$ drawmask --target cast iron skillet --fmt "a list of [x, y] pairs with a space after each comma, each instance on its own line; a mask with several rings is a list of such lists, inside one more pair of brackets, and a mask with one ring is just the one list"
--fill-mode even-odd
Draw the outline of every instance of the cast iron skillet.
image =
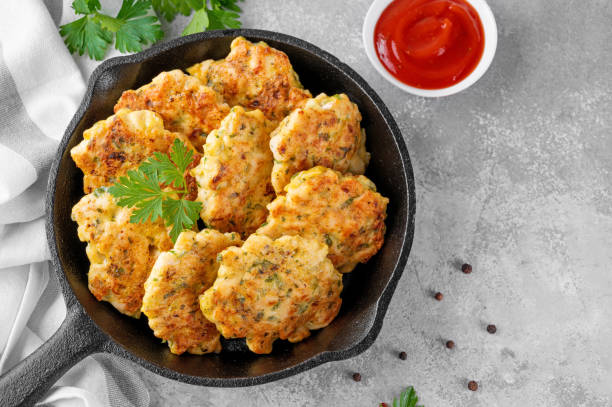
[[[330, 54], [304, 41], [287, 35], [266, 31], [245, 29], [206, 32], [173, 40], [134, 55], [110, 59], [100, 65], [92, 75], [83, 102], [66, 130], [51, 169], [47, 197], [47, 236], [53, 265], [67, 305], [67, 316], [57, 333], [40, 348], [1, 378], [0, 405], [34, 404], [65, 371], [86, 356], [98, 352], [108, 352], [133, 361], [160, 375], [187, 383], [207, 386], [234, 387], [261, 384], [296, 374], [326, 362], [350, 358], [362, 352], [372, 344], [379, 333], [388, 304], [407, 261], [414, 233], [415, 191], [411, 162], [399, 128], [381, 99], [356, 72]], [[89, 264], [85, 254], [85, 245], [77, 239], [77, 224], [70, 219], [71, 208], [82, 196], [82, 174], [70, 157], [69, 150], [81, 141], [83, 131], [113, 113], [113, 105], [124, 90], [138, 87], [148, 82], [159, 72], [176, 68], [184, 68], [208, 58], [221, 59], [228, 53], [231, 41], [241, 35], [252, 41], [266, 41], [269, 45], [287, 53], [304, 86], [315, 95], [321, 92], [332, 94], [344, 92], [359, 106], [367, 136], [367, 147], [372, 157], [366, 175], [373, 180], [382, 194], [390, 199], [385, 244], [376, 256], [344, 278], [343, 304], [338, 317], [329, 325], [297, 345], [278, 340], [271, 355], [259, 356], [250, 353], [242, 340], [224, 341], [224, 351], [217, 355], [195, 356], [191, 355], [175, 356], [152, 334], [144, 317], [138, 321], [117, 312], [107, 302], [99, 302], [88, 292], [86, 275]]]

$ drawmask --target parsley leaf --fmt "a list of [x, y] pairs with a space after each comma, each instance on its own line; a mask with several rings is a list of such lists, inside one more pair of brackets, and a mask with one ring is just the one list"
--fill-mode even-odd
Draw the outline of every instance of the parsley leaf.
[[98, 60], [103, 59], [105, 53], [112, 41], [112, 34], [101, 27], [99, 23], [86, 16], [60, 27], [60, 35], [62, 36], [70, 52], [82, 55], [86, 52], [89, 57]]
[[191, 14], [192, 10], [197, 10], [203, 6], [203, 0], [152, 0], [152, 5], [155, 11], [158, 15], [162, 15], [165, 20], [169, 22], [173, 21], [176, 15], [180, 13], [181, 14], [187, 16]]
[[130, 218], [130, 223], [144, 223], [150, 218], [152, 222], [163, 216], [163, 200], [160, 196], [156, 196], [148, 201], [143, 201], [140, 206], [136, 208]]
[[422, 406], [417, 406], [418, 398], [416, 392], [412, 386], [411, 386], [406, 389], [400, 394], [399, 403], [398, 399], [394, 398], [393, 403], [393, 407], [424, 407]]
[[236, 3], [243, 0], [203, 0], [201, 6], [197, 8], [191, 21], [185, 28], [182, 35], [187, 35], [207, 30], [223, 29], [228, 28], [241, 28], [241, 23], [239, 20], [241, 9]]
[[149, 220], [153, 222], [159, 218], [163, 219], [166, 226], [172, 226], [170, 236], [174, 243], [182, 231], [193, 228], [199, 216], [202, 206], [200, 202], [190, 201], [183, 198], [188, 192], [184, 176], [186, 170], [193, 160], [193, 152], [184, 145], [180, 140], [176, 139], [169, 157], [159, 152], [148, 158], [135, 170], [130, 170], [113, 185], [107, 191], [116, 198], [119, 206], [135, 208], [129, 221], [133, 223], [143, 223]]
[[193, 162], [193, 151], [189, 149], [179, 140], [175, 138], [170, 156], [163, 154], [159, 152], [155, 152], [153, 156], [148, 158], [141, 164], [140, 169], [146, 174], [156, 173], [159, 177], [160, 182], [167, 185], [172, 185], [176, 188], [181, 188], [185, 186], [185, 181], [183, 176], [188, 166]]
[[118, 205], [123, 206], [141, 208], [144, 203], [150, 199], [153, 199], [163, 194], [163, 192], [159, 184], [159, 179], [156, 172], [147, 174], [139, 169], [136, 171], [132, 170], [127, 172], [127, 176], [120, 177], [118, 181], [107, 190], [118, 199]]
[[151, 3], [147, 0], [124, 0], [121, 8], [116, 18], [123, 22], [120, 27], [116, 32], [116, 48], [122, 52], [138, 52], [142, 50], [142, 46], [149, 43], [153, 44], [163, 37], [163, 33], [156, 17], [152, 16], [145, 16], [151, 8]]
[[209, 26], [206, 28], [212, 30], [230, 28], [240, 28], [242, 24], [238, 19], [240, 16], [239, 14], [231, 11], [223, 10], [208, 10]]
[[177, 188], [182, 188], [184, 185], [184, 177], [183, 179], [184, 170], [182, 171], [173, 163], [167, 155], [157, 152], [153, 156], [143, 163], [141, 167], [143, 171], [148, 174], [154, 171], [159, 177], [159, 181], [164, 184], [171, 185]]
[[116, 18], [121, 20], [126, 21], [133, 18], [141, 16], [146, 15], [151, 6], [150, 0], [124, 0]]
[[170, 232], [170, 236], [173, 242], [175, 242], [182, 231], [190, 229], [194, 226], [202, 206], [201, 202], [190, 201], [183, 199], [176, 200], [172, 199], [169, 199], [164, 201], [162, 205], [166, 226], [173, 226]]
[[80, 14], [89, 14], [94, 12], [100, 9], [101, 7], [99, 0], [75, 0], [72, 5], [72, 7], [75, 11], [75, 13]]
[[180, 141], [179, 139], [175, 139], [172, 150], [170, 156], [171, 159], [181, 173], [182, 174], [186, 171], [188, 166], [192, 163], [193, 159], [193, 151], [187, 148], [185, 144]]
[[192, 34], [206, 30], [209, 24], [208, 11], [205, 9], [200, 9], [195, 12], [192, 19], [182, 32], [183, 37], [184, 36]]
[[160, 25], [155, 23], [158, 21], [156, 17], [148, 16], [127, 21], [123, 24], [116, 34], [116, 48], [122, 52], [140, 52], [143, 45], [152, 44], [156, 43], [159, 39], [163, 38], [163, 32]]
[[213, 6], [214, 7], [222, 8], [230, 10], [238, 13], [242, 12], [241, 8], [240, 7], [236, 5], [237, 1], [238, 0], [212, 0]]

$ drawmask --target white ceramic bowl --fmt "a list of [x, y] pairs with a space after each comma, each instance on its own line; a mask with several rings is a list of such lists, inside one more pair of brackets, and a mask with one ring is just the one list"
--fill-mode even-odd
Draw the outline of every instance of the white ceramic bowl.
[[483, 54], [477, 66], [466, 78], [452, 86], [440, 89], [422, 89], [407, 85], [394, 77], [383, 65], [379, 59], [375, 49], [374, 40], [374, 32], [377, 21], [382, 13], [393, 0], [374, 0], [367, 13], [364, 22], [362, 32], [365, 49], [369, 60], [379, 73], [387, 80], [399, 88], [405, 91], [419, 96], [430, 97], [439, 97], [451, 95], [466, 89], [477, 81], [488, 69], [495, 55], [497, 44], [497, 27], [494, 15], [485, 0], [465, 0], [475, 9], [479, 16], [483, 25], [485, 42], [484, 47]]

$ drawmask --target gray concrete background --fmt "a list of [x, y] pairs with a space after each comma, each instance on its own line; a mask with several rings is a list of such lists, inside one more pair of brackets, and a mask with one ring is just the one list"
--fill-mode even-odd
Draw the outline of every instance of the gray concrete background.
[[[327, 0], [298, 1], [246, 0], [243, 26], [279, 31], [305, 39], [336, 55], [360, 73], [384, 99], [401, 127], [413, 161], [417, 185], [417, 224], [411, 257], [390, 306], [382, 331], [372, 348], [351, 360], [326, 364], [305, 373], [267, 385], [241, 389], [200, 388], [166, 380], [139, 368], [149, 387], [154, 405], [241, 406], [375, 406], [382, 401], [388, 402], [406, 386], [414, 384], [425, 406], [612, 406], [612, 78], [612, 3], [606, 0], [580, 1], [489, 0], [499, 27], [498, 52], [489, 71], [478, 83], [464, 93], [441, 99], [423, 99], [400, 92], [378, 75], [367, 60], [361, 41], [361, 25], [370, 0], [337, 1]], [[461, 274], [456, 265], [464, 260], [475, 266], [472, 275]], [[468, 379], [478, 380], [480, 388], [475, 394], [465, 389]], [[499, 333], [490, 336], [484, 328], [487, 323], [496, 323]], [[455, 340], [456, 348], [450, 352], [442, 345], [447, 338]], [[173, 38], [183, 28], [184, 20], [172, 24]], [[442, 303], [431, 299], [432, 290], [445, 293]], [[356, 384], [350, 377], [353, 371], [360, 371], [364, 380]], [[400, 349], [409, 353], [406, 362], [396, 358]]]

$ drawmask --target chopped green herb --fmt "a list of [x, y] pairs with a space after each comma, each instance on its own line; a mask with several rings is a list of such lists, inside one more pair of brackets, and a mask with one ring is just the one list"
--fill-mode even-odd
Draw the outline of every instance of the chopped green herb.
[[164, 300], [167, 299], [172, 296], [176, 294], [176, 291], [174, 290], [172, 290], [168, 292], [163, 295], [163, 298]]
[[346, 208], [352, 204], [352, 202], [357, 198], [355, 197], [350, 197], [352, 198], [348, 198], [345, 202], [343, 202], [340, 207], [342, 209]]
[[330, 234], [326, 234], [324, 235], [325, 237], [325, 241], [328, 246], [332, 246], [333, 242], [330, 236], [328, 235]]
[[309, 308], [309, 304], [307, 303], [302, 303], [298, 305], [298, 314], [300, 315], [302, 314]]
[[99, 197], [103, 194], [107, 192], [108, 192], [108, 188], [104, 186], [100, 187], [99, 187], [94, 190], [93, 193], [95, 197]]

